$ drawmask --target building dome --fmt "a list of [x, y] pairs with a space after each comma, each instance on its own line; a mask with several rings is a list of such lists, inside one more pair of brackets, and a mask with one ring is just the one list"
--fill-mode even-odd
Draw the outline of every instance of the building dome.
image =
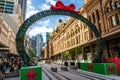
[[85, 5], [89, 0], [84, 0]]

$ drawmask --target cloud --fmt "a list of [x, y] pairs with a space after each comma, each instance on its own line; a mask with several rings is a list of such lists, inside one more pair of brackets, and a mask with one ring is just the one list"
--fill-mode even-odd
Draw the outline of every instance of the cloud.
[[28, 0], [27, 3], [27, 9], [26, 16], [26, 20], [28, 18], [34, 14], [35, 14], [40, 11], [36, 9], [32, 4], [32, 0]]
[[56, 1], [54, 0], [44, 0], [47, 2], [45, 3], [50, 3], [51, 5], [55, 5]]
[[32, 26], [32, 27], [29, 33], [30, 36], [35, 36], [36, 34], [48, 32], [52, 32], [53, 31], [53, 27], [49, 27], [50, 25], [50, 20], [48, 19], [43, 21], [38, 21], [40, 22], [36, 25]]
[[36, 35], [41, 33], [43, 38], [44, 42], [46, 42], [46, 32], [52, 32], [53, 30], [53, 28], [40, 27], [36, 27], [32, 29], [29, 33], [29, 37], [36, 36]]
[[53, 28], [40, 27], [36, 27], [30, 31], [29, 34], [30, 37], [35, 36], [36, 36], [36, 35], [41, 33], [43, 37], [44, 42], [46, 42], [46, 32], [52, 32], [53, 30]]
[[34, 36], [37, 34], [42, 33], [48, 32], [52, 32], [53, 30], [53, 28], [40, 27], [36, 27], [30, 31], [29, 34], [29, 35]]
[[56, 1], [54, 0], [45, 0], [45, 3], [42, 4], [38, 7], [42, 10], [49, 10], [51, 5], [55, 5]]
[[72, 17], [68, 16], [61, 16], [60, 19], [62, 19], [64, 22], [64, 20], [68, 20]]
[[39, 25], [41, 25], [45, 27], [49, 26], [50, 24], [50, 19], [45, 20], [43, 21], [44, 20], [39, 21]]
[[38, 7], [42, 10], [46, 10], [50, 9], [50, 5], [46, 4], [42, 4]]

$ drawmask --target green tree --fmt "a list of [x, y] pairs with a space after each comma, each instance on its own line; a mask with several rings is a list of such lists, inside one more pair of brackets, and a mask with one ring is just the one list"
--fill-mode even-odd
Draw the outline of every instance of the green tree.
[[75, 51], [76, 54], [79, 54], [83, 53], [83, 48], [79, 47], [80, 48], [76, 48]]
[[35, 54], [32, 48], [26, 48], [28, 49], [28, 53], [31, 58], [36, 56], [35, 55]]
[[78, 60], [80, 54], [84, 53], [83, 52], [83, 48], [81, 47], [79, 47], [75, 49], [75, 54]]
[[70, 55], [69, 51], [65, 51], [63, 54], [63, 56], [65, 60], [66, 62], [67, 60]]

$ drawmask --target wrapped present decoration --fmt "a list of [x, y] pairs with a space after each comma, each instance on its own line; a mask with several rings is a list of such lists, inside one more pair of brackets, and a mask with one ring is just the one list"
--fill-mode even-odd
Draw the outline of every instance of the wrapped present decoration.
[[20, 73], [20, 80], [42, 80], [42, 69], [40, 65], [36, 65], [38, 66], [30, 66], [21, 68]]

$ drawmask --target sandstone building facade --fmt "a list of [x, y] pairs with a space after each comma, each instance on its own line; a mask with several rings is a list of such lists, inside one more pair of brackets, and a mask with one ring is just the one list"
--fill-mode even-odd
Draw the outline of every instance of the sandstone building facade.
[[[80, 15], [84, 16], [85, 17], [95, 25], [100, 33], [103, 39], [104, 47], [104, 52], [105, 56], [109, 58], [112, 57], [120, 57], [120, 20], [120, 1], [118, 0], [85, 0], [85, 5], [80, 10]], [[49, 40], [49, 53], [46, 54], [49, 54], [49, 58], [55, 61], [60, 62], [61, 62], [63, 58], [63, 54], [65, 51], [69, 51], [69, 50], [77, 48], [78, 49], [82, 48], [83, 49], [82, 54], [79, 54], [79, 60], [82, 61], [83, 61], [83, 58], [85, 62], [86, 61], [91, 62], [96, 56], [97, 55], [98, 47], [96, 38], [94, 34], [88, 26], [79, 20], [72, 18], [67, 23], [60, 31], [61, 32], [55, 32], [55, 31], [51, 33]], [[76, 58], [72, 58], [75, 60], [77, 59], [76, 56], [77, 58], [76, 54], [72, 55]], [[73, 53], [75, 53], [74, 51]]]

